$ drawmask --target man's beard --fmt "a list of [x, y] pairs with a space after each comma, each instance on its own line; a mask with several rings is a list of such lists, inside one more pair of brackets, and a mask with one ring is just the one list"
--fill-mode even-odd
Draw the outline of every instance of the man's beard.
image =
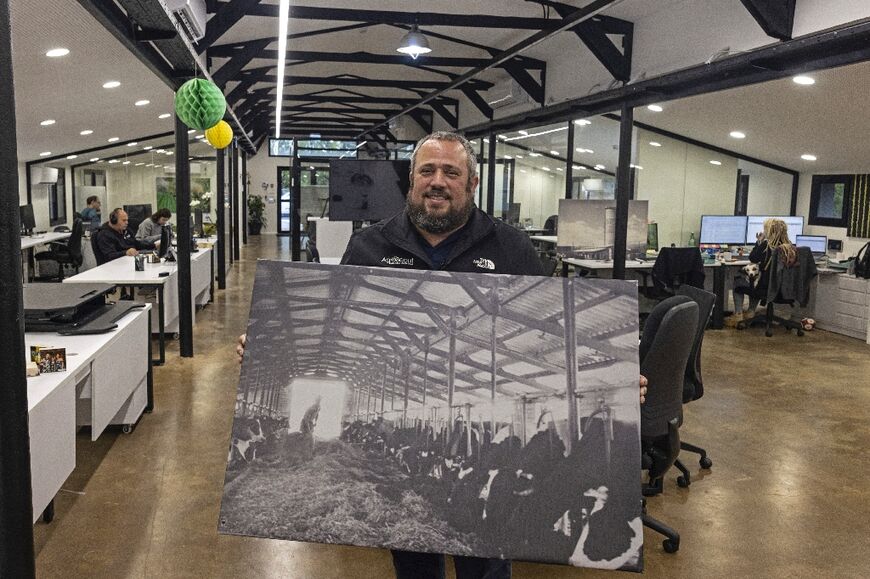
[[421, 230], [434, 234], [443, 234], [457, 229], [466, 223], [473, 209], [473, 202], [469, 191], [465, 191], [468, 195], [468, 202], [462, 206], [455, 206], [451, 203], [449, 211], [441, 215], [433, 215], [428, 213], [425, 204], [425, 199], [431, 192], [426, 190], [423, 194], [423, 199], [418, 203], [414, 202], [410, 193], [407, 198], [406, 209], [411, 222]]

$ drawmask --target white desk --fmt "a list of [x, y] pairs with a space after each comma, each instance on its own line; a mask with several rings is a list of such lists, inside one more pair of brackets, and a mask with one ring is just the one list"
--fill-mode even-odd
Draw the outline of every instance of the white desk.
[[533, 241], [537, 241], [545, 243], [549, 243], [555, 245], [557, 244], [557, 236], [537, 235], [529, 235], [529, 239]]
[[[704, 268], [713, 268], [713, 292], [716, 296], [712, 317], [711, 329], [722, 329], [724, 325], [725, 287], [725, 271], [728, 267], [724, 267], [722, 262], [704, 262]], [[570, 258], [562, 258], [563, 276], [568, 277], [568, 265], [573, 265], [580, 269], [590, 271], [613, 270], [613, 260], [594, 260]], [[625, 265], [626, 269], [639, 270], [652, 268], [656, 260], [641, 261], [635, 260], [626, 260]], [[742, 262], [729, 262], [724, 265], [729, 266], [747, 265], [748, 261]]]
[[154, 287], [157, 292], [157, 320], [159, 340], [159, 356], [153, 363], [161, 366], [165, 361], [165, 336], [167, 319], [173, 320], [178, 317], [177, 284], [177, 269], [175, 265], [165, 263], [155, 264], [145, 263], [145, 271], [135, 271], [134, 258], [130, 256], [123, 256], [99, 266], [63, 280], [63, 283], [103, 283], [123, 286], [140, 287]]
[[37, 245], [46, 244], [54, 241], [58, 241], [69, 238], [71, 236], [71, 232], [48, 232], [43, 234], [31, 236], [21, 236], [21, 249], [24, 250], [31, 249]]
[[149, 360], [150, 332], [149, 316], [150, 304], [145, 304], [144, 309], [133, 310], [118, 321], [118, 328], [105, 334], [73, 336], [64, 336], [54, 333], [25, 333], [26, 356], [31, 345], [65, 347], [67, 355], [67, 371], [48, 373], [27, 379], [34, 522], [44, 513], [47, 522], [53, 517], [53, 498], [75, 467], [75, 436], [77, 426], [92, 425], [92, 440], [96, 440], [109, 424], [123, 424], [127, 433], [144, 411], [153, 405], [150, 398], [151, 376]]

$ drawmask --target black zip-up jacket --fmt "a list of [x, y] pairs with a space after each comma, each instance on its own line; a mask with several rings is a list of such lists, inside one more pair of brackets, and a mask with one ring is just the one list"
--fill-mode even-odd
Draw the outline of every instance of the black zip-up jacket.
[[[456, 242], [442, 268], [447, 271], [523, 275], [544, 275], [543, 266], [526, 233], [494, 219], [475, 207], [467, 225], [466, 234]], [[341, 264], [380, 267], [396, 267], [406, 269], [435, 269], [420, 244], [420, 239], [405, 211], [353, 234], [341, 262]]]
[[134, 248], [138, 250], [154, 249], [155, 244], [153, 243], [135, 239], [126, 228], [122, 233], [120, 233], [111, 228], [108, 223], [105, 223], [92, 234], [95, 238], [92, 242], [95, 252], [100, 254], [96, 256], [99, 263], [103, 263], [114, 260], [125, 255], [130, 248]]

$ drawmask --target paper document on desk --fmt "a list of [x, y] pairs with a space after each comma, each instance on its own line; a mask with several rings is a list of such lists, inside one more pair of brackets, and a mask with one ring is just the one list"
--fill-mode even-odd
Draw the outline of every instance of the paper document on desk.
[[634, 282], [531, 277], [262, 261], [258, 263], [230, 445], [219, 527], [221, 533], [327, 543], [335, 543], [637, 571], [641, 570], [643, 532], [640, 512], [637, 291]]

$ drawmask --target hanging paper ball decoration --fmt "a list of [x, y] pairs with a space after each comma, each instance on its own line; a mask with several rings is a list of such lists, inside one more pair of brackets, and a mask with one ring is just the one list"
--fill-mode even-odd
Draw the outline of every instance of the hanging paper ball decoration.
[[225, 121], [221, 120], [217, 124], [205, 131], [206, 140], [216, 149], [223, 149], [231, 143], [233, 138], [233, 131], [229, 124]]
[[199, 130], [206, 130], [217, 124], [223, 117], [226, 111], [226, 101], [220, 89], [210, 81], [198, 78], [194, 78], [184, 83], [177, 92], [175, 98], [175, 109], [178, 116], [187, 126]]

